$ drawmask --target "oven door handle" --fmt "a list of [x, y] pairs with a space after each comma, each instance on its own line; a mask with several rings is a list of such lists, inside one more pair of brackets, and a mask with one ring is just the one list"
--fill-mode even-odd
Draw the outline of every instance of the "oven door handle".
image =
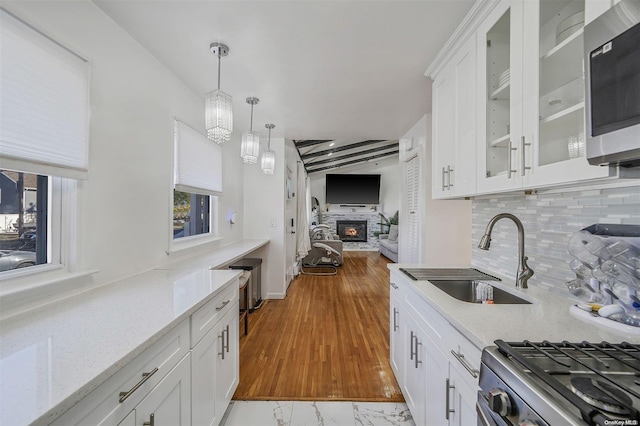
[[476, 411], [478, 415], [478, 426], [507, 426], [507, 423], [502, 422], [499, 425], [491, 414], [491, 411], [486, 401], [483, 397], [479, 391], [478, 400], [476, 403]]

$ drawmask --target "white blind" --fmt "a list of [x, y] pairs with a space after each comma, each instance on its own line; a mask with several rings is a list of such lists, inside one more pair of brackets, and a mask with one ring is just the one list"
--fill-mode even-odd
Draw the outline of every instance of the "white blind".
[[187, 192], [203, 194], [218, 194], [222, 192], [222, 148], [198, 132], [181, 121], [175, 120], [174, 135], [174, 185], [176, 190]]
[[86, 178], [88, 170], [89, 76], [89, 67], [87, 62], [22, 22], [0, 8], [0, 159], [4, 168], [12, 168], [28, 172], [59, 175], [63, 177]]

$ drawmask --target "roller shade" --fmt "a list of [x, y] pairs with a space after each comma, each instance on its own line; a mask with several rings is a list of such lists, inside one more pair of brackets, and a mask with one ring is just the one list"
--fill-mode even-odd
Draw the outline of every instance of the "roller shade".
[[0, 158], [3, 167], [28, 172], [86, 179], [88, 171], [89, 91], [89, 65], [86, 61], [0, 8]]
[[175, 120], [174, 133], [174, 186], [176, 190], [193, 193], [214, 195], [222, 193], [223, 189], [222, 182], [222, 147], [212, 142], [206, 137], [179, 120]]

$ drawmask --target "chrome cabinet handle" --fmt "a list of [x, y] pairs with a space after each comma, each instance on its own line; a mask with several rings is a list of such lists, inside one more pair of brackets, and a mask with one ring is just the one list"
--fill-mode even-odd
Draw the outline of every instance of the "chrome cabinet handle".
[[414, 340], [414, 334], [412, 330], [410, 333], [410, 360], [413, 360], [414, 358], [414, 348], [413, 344]]
[[153, 413], [151, 413], [149, 422], [143, 422], [143, 426], [154, 426], [155, 419], [154, 419], [155, 417]]
[[451, 409], [450, 406], [450, 391], [451, 389], [455, 389], [455, 386], [451, 386], [450, 384], [450, 380], [448, 377], [445, 382], [446, 387], [445, 390], [446, 394], [445, 403], [445, 416], [446, 420], [450, 420], [450, 414], [455, 412], [455, 409]]
[[398, 330], [397, 320], [396, 319], [399, 312], [396, 308], [393, 308], [393, 330], [394, 332]]
[[460, 353], [456, 353], [453, 349], [451, 352], [454, 356], [465, 368], [471, 375], [474, 379], [478, 377], [479, 370], [474, 369], [468, 364], [464, 358], [464, 355]]
[[215, 308], [217, 312], [218, 311], [219, 311], [223, 309], [226, 305], [230, 303], [230, 300], [226, 300], [228, 301], [223, 302], [221, 306]]
[[119, 403], [123, 402], [128, 398], [139, 388], [154, 374], [158, 371], [158, 366], [151, 371], [147, 373], [142, 373], [142, 379], [137, 383], [128, 391], [119, 393]]
[[442, 170], [442, 191], [449, 188], [449, 186], [447, 185], [445, 185], [445, 175], [449, 173], [445, 168], [443, 165]]
[[229, 325], [227, 325], [226, 328], [226, 351], [228, 354], [229, 350], [229, 338], [230, 334], [229, 329]]
[[527, 146], [531, 146], [531, 143], [526, 143], [526, 141], [525, 136], [522, 136], [521, 139], [522, 148], [521, 157], [521, 168], [522, 166], [521, 174], [522, 176], [526, 176], [525, 175], [526, 170], [531, 170], [531, 166], [526, 166], [526, 158], [525, 147]]
[[225, 330], [223, 330], [219, 337], [221, 340], [221, 352], [218, 353], [218, 355], [220, 355], [222, 360], [226, 359], [225, 358], [224, 353], [225, 355], [225, 346], [224, 342], [225, 340], [224, 338]]
[[451, 177], [454, 170], [449, 166], [451, 165], [447, 165], [448, 180], [448, 184], [447, 187], [450, 191], [453, 186], [454, 186], [451, 182]]
[[392, 282], [391, 281], [390, 286], [397, 290], [398, 288], [398, 286], [394, 283]]
[[423, 344], [421, 342], [420, 343], [416, 334], [415, 341], [416, 339], [415, 352], [415, 366], [416, 370], [418, 367], [422, 362], [423, 361], [419, 360], [418, 353], [418, 346]]
[[507, 178], [511, 180], [512, 173], [516, 173], [518, 171], [512, 169], [512, 159], [511, 152], [518, 149], [512, 146], [512, 143], [510, 139], [508, 143], [507, 156]]

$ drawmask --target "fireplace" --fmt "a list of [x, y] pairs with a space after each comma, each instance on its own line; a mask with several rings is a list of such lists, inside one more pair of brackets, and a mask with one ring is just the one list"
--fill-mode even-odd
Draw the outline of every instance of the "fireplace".
[[342, 221], [338, 220], [336, 223], [337, 233], [342, 241], [357, 242], [367, 242], [367, 220], [348, 220]]

